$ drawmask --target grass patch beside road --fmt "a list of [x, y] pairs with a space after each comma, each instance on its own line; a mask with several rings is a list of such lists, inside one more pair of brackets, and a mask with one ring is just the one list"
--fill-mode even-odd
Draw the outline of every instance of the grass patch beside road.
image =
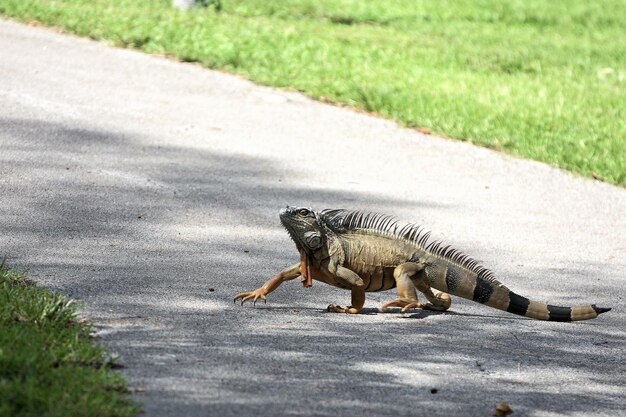
[[0, 416], [79, 416], [83, 417], [134, 416], [139, 409], [129, 401], [125, 383], [122, 377], [111, 371], [112, 362], [103, 349], [91, 341], [89, 334], [89, 326], [76, 322], [76, 311], [72, 302], [45, 289], [38, 288], [19, 271], [7, 268], [0, 262]]
[[626, 187], [626, 17], [623, 0], [566, 0], [554, 3], [541, 0], [428, 0], [417, 2], [413, 0], [222, 0], [219, 14], [214, 8], [184, 12], [172, 9], [170, 0], [6, 0], [0, 2], [0, 13], [25, 21], [35, 20], [82, 35], [159, 54], [171, 54], [183, 60], [200, 62], [208, 67], [239, 73], [259, 83], [298, 90], [312, 96], [342, 103], [391, 118], [406, 126], [424, 128], [433, 132], [548, 163]]

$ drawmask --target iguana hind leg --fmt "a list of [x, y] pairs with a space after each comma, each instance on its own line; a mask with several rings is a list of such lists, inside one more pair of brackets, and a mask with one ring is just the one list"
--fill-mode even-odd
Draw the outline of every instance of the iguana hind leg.
[[[448, 294], [432, 288], [424, 272], [424, 263], [407, 262], [399, 265], [394, 271], [394, 276], [400, 297], [382, 306], [382, 310], [388, 307], [402, 307], [403, 312], [411, 308], [420, 308], [443, 311], [448, 309], [451, 304], [451, 300]], [[424, 294], [430, 303], [425, 304], [419, 303], [415, 288]], [[414, 301], [410, 302], [413, 297]]]
[[414, 285], [408, 274], [411, 273], [416, 273], [420, 264], [410, 263], [403, 267], [402, 265], [397, 267], [394, 271], [394, 278], [396, 282], [397, 291], [399, 297], [382, 305], [380, 308], [381, 312], [390, 307], [398, 307], [402, 308], [402, 313], [412, 308], [421, 308], [422, 306], [417, 297], [417, 293]]
[[283, 282], [297, 278], [300, 274], [300, 261], [298, 263], [287, 268], [286, 268], [264, 283], [263, 286], [253, 291], [240, 293], [234, 296], [234, 302], [241, 299], [241, 304], [252, 298], [254, 305], [258, 299], [266, 300], [266, 295], [270, 293], [280, 286]]
[[425, 295], [429, 302], [430, 303], [422, 305], [422, 308], [431, 310], [444, 311], [450, 307], [451, 303], [451, 298], [447, 293], [431, 288], [430, 283], [423, 269], [422, 269], [410, 277], [417, 289]]
[[355, 288], [353, 287], [351, 291], [351, 299], [352, 305], [345, 308], [332, 304], [327, 307], [327, 310], [331, 312], [342, 313], [355, 314], [359, 312], [363, 308], [365, 301], [365, 290], [362, 288]]

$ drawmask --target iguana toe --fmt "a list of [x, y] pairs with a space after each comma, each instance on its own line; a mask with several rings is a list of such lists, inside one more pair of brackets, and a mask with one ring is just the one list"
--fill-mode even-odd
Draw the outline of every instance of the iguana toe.
[[380, 311], [384, 311], [388, 308], [394, 307], [398, 307], [402, 308], [402, 312], [406, 312], [408, 310], [412, 308], [421, 308], [422, 306], [418, 300], [406, 298], [398, 298], [384, 304], [380, 307]]
[[266, 304], [266, 296], [262, 291], [261, 289], [258, 289], [250, 292], [244, 292], [237, 294], [234, 298], [234, 303], [241, 299], [241, 305], [242, 305], [247, 301], [251, 299], [252, 299], [254, 306], [259, 298], [263, 299]]
[[406, 312], [411, 309], [414, 309], [423, 308], [423, 305], [420, 303], [416, 301], [416, 302], [411, 303], [404, 306], [401, 310], [402, 313]]
[[356, 307], [351, 306], [344, 308], [333, 304], [329, 304], [327, 308], [327, 311], [337, 313], [355, 314], [359, 312], [359, 309], [355, 308]]
[[439, 311], [444, 311], [449, 309], [452, 301], [450, 295], [446, 293], [433, 289], [431, 290], [434, 296], [429, 296], [426, 294], [428, 299], [430, 302], [422, 306], [422, 308], [430, 310]]
[[449, 308], [449, 304], [448, 306], [445, 305], [437, 306], [430, 303], [425, 304], [421, 305], [421, 308], [428, 310], [435, 311], [445, 311]]
[[327, 310], [328, 312], [343, 313], [345, 312], [345, 309], [339, 306], [333, 304], [329, 304], [327, 307]]

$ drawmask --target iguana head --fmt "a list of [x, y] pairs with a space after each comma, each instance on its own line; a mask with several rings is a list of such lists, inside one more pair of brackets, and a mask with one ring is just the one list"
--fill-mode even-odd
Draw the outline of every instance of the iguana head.
[[281, 222], [288, 232], [290, 236], [295, 243], [299, 250], [303, 250], [308, 253], [312, 253], [322, 248], [325, 239], [325, 235], [319, 215], [310, 208], [288, 206], [280, 210], [279, 215]]

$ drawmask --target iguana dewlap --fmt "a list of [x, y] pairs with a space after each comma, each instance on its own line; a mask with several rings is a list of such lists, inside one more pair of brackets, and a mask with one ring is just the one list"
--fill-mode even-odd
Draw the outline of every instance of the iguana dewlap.
[[[513, 292], [494, 278], [492, 272], [481, 266], [477, 262], [456, 250], [437, 242], [429, 241], [429, 234], [419, 227], [411, 224], [400, 226], [394, 218], [384, 215], [332, 209], [317, 212], [309, 208], [288, 207], [280, 211], [280, 220], [295, 243], [300, 253], [300, 262], [283, 270], [256, 290], [237, 294], [234, 299], [244, 301], [263, 299], [283, 282], [301, 276], [302, 285], [310, 288], [313, 279], [352, 291], [352, 305], [346, 308], [330, 305], [329, 310], [337, 312], [358, 313], [364, 305], [366, 292], [374, 292], [397, 288], [398, 298], [385, 304], [380, 308], [400, 307], [405, 311], [411, 308], [424, 308], [436, 310], [447, 310], [451, 304], [449, 293], [505, 311], [535, 319], [557, 321], [573, 321], [591, 319], [611, 309], [587, 305], [576, 307], [561, 307], [530, 300]], [[417, 291], [423, 293], [429, 303], [421, 304], [417, 298]]]

